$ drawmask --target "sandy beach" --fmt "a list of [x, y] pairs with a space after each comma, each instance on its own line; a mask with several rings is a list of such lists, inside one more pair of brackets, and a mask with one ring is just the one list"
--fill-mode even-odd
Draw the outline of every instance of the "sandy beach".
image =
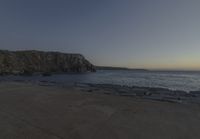
[[27, 83], [6, 82], [0, 84], [0, 138], [3, 139], [134, 139], [196, 139], [200, 139], [200, 108], [198, 104], [190, 104], [174, 103], [143, 99], [136, 98], [127, 96], [107, 95], [94, 90], [92, 91], [85, 91], [77, 87], [67, 87], [45, 86]]

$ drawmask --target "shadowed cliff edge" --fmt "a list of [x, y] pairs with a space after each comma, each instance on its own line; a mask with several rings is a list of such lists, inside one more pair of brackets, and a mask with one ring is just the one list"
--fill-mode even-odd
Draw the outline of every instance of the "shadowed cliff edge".
[[41, 73], [45, 75], [47, 75], [53, 73], [74, 72], [95, 72], [95, 67], [87, 60], [80, 54], [69, 54], [57, 52], [47, 52], [31, 50], [27, 51], [12, 51], [0, 50], [0, 74], [2, 75], [9, 74], [26, 75], [30, 75], [34, 73]]

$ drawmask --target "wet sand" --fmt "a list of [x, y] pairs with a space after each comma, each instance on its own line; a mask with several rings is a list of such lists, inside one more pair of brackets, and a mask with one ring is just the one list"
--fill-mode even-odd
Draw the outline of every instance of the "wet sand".
[[25, 83], [9, 82], [1, 83], [0, 84], [0, 138], [3, 139], [200, 139], [200, 106], [197, 104], [172, 103], [132, 97], [128, 96], [107, 95], [103, 87], [101, 90], [85, 90], [79, 87], [66, 87], [44, 86]]

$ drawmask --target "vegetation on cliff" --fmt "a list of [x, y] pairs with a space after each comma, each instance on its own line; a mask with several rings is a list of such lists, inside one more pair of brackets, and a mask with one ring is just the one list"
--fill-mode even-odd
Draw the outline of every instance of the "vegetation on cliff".
[[95, 67], [87, 60], [80, 54], [69, 54], [57, 52], [53, 52], [33, 51], [34, 50], [28, 51], [10, 51], [0, 50], [0, 74], [22, 74], [43, 73], [48, 73], [77, 72], [86, 72], [90, 71], [93, 72], [95, 71]]

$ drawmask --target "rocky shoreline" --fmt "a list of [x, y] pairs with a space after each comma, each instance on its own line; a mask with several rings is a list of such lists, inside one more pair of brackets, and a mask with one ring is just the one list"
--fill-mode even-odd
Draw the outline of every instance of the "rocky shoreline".
[[132, 87], [116, 85], [106, 84], [76, 84], [75, 86], [81, 89], [82, 90], [89, 92], [101, 93], [109, 95], [114, 95], [131, 97], [143, 99], [147, 99], [151, 100], [168, 102], [177, 103], [193, 103], [200, 104], [200, 91], [192, 91], [188, 92], [179, 90], [172, 90], [164, 88], [143, 87], [132, 86]]
[[141, 99], [146, 99], [150, 100], [166, 102], [177, 103], [191, 103], [200, 104], [200, 91], [192, 91], [188, 92], [179, 90], [172, 90], [164, 88], [143, 87], [133, 86], [132, 87], [126, 86], [107, 84], [96, 84], [84, 83], [80, 83], [64, 84], [52, 81], [41, 80], [39, 81], [34, 82], [21, 80], [16, 80], [12, 82], [16, 82], [27, 83], [33, 84], [36, 84], [40, 86], [52, 86], [62, 88], [68, 88], [69, 86], [77, 89], [81, 91], [85, 92], [110, 95], [122, 96], [127, 97], [131, 97]]

